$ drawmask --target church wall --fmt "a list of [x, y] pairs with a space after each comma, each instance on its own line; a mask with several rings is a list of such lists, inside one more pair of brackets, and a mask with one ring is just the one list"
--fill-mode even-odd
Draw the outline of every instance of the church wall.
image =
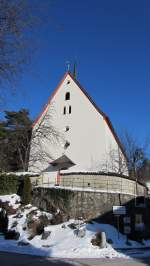
[[[108, 158], [109, 148], [111, 145], [111, 149], [118, 149], [118, 145], [114, 139], [103, 117], [95, 108], [73, 80], [68, 74], [67, 76], [57, 92], [53, 98], [53, 99], [47, 113], [51, 115], [51, 122], [48, 117], [45, 123], [51, 123], [57, 129], [61, 136], [61, 140], [57, 143], [51, 143], [48, 139], [43, 139], [41, 142], [42, 147], [45, 149], [47, 154], [50, 153], [53, 155], [53, 160], [65, 154], [69, 158], [77, 165], [81, 168], [88, 170], [91, 169], [95, 170], [97, 169], [101, 169], [104, 163]], [[41, 171], [48, 166], [51, 160], [48, 158], [47, 162], [43, 163], [38, 162], [33, 166], [35, 170], [37, 164]], [[66, 91], [70, 93], [70, 100], [65, 100]], [[71, 144], [66, 150], [64, 146], [66, 141]], [[69, 127], [69, 131], [64, 132], [66, 127]], [[71, 112], [69, 115], [69, 106], [71, 106]], [[64, 106], [66, 109], [66, 114], [63, 114], [64, 110]], [[31, 151], [32, 154], [32, 149], [35, 150], [32, 144]], [[30, 170], [34, 171], [32, 167]], [[68, 85], [68, 80], [70, 82]], [[110, 169], [106, 169], [109, 171]]]

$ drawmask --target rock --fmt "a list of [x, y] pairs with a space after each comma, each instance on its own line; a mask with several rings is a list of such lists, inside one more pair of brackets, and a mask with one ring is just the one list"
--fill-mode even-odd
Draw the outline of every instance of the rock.
[[44, 231], [41, 238], [43, 240], [45, 240], [50, 236], [51, 232], [52, 231]]
[[29, 232], [31, 238], [32, 236], [32, 238], [36, 235], [40, 235], [44, 233], [44, 227], [45, 227], [51, 224], [51, 219], [49, 219], [46, 215], [42, 215], [35, 219], [35, 218], [36, 217], [32, 216], [33, 214], [32, 212], [32, 215], [29, 215], [27, 219], [27, 228]]
[[15, 220], [12, 225], [11, 228], [12, 228], [16, 227], [18, 223], [17, 220]]
[[75, 228], [74, 233], [77, 237], [82, 238], [85, 236], [86, 232], [86, 228], [84, 227], [82, 228], [76, 229]]
[[0, 208], [2, 208], [6, 210], [7, 214], [8, 215], [12, 215], [16, 214], [17, 210], [18, 211], [17, 207], [15, 210], [13, 207], [14, 206], [9, 205], [9, 201], [4, 202], [0, 201]]
[[113, 240], [111, 239], [107, 239], [107, 243], [112, 244], [113, 244]]
[[78, 228], [78, 224], [73, 223], [66, 225], [71, 229], [73, 230]]
[[49, 245], [42, 245], [42, 247], [47, 248], [52, 247]]
[[64, 217], [65, 218], [62, 212], [58, 212], [60, 213], [55, 213], [57, 214], [53, 215], [53, 219], [52, 217], [51, 222], [52, 225], [56, 225], [64, 222], [65, 221]]
[[24, 216], [20, 213], [18, 213], [13, 217], [19, 219], [23, 217]]
[[61, 227], [61, 228], [66, 229], [66, 225], [64, 223]]
[[37, 210], [33, 210], [27, 214], [27, 218], [30, 219], [32, 219], [34, 215], [35, 217], [37, 214]]
[[24, 207], [25, 210], [28, 210], [32, 208], [32, 205], [30, 204], [26, 205]]
[[106, 240], [106, 236], [105, 232], [100, 232], [96, 233], [94, 237], [91, 241], [92, 244], [100, 247], [101, 248], [105, 248], [107, 245]]
[[33, 221], [29, 221], [27, 224], [27, 227], [31, 238], [32, 236], [32, 238], [36, 235], [41, 235], [44, 231], [44, 225], [40, 223], [40, 220], [31, 220]]
[[28, 237], [28, 240], [32, 240], [35, 236], [32, 235]]
[[20, 236], [20, 233], [15, 231], [16, 230], [8, 230], [5, 234], [5, 239], [8, 240], [18, 240]]

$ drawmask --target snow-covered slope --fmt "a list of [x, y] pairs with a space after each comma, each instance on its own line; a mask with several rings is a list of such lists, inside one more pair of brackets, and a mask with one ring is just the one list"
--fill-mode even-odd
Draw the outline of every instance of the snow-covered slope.
[[[44, 232], [48, 231], [51, 232], [47, 239], [42, 241], [42, 235], [37, 235], [31, 240], [28, 239], [29, 235], [27, 231], [23, 229], [26, 223], [28, 215], [36, 209], [36, 214], [34, 219], [38, 219], [38, 217], [42, 214], [46, 215], [50, 220], [53, 216], [51, 213], [42, 212], [35, 207], [31, 205], [27, 205], [25, 208], [18, 210], [18, 216], [14, 215], [9, 215], [9, 228], [11, 228], [14, 223], [17, 222], [15, 227], [13, 229], [20, 233], [20, 237], [18, 241], [12, 240], [5, 240], [3, 236], [4, 235], [0, 235], [0, 251], [9, 251], [27, 254], [32, 254], [36, 255], [56, 257], [67, 258], [100, 258], [127, 257], [122, 253], [116, 252], [116, 248], [136, 248], [141, 247], [141, 244], [130, 240], [131, 247], [126, 245], [126, 236], [120, 234], [118, 239], [118, 233], [116, 229], [112, 226], [107, 224], [103, 224], [93, 223], [89, 224], [83, 223], [79, 228], [85, 228], [86, 233], [84, 237], [80, 238], [76, 235], [74, 230], [68, 227], [69, 224], [79, 222], [74, 220], [70, 220], [62, 224], [56, 225], [50, 225], [45, 227]], [[91, 240], [98, 231], [103, 231], [106, 233], [107, 239], [111, 239], [112, 244], [107, 244], [107, 247], [103, 249], [92, 245]], [[9, 201], [13, 208], [18, 208], [19, 197], [16, 195], [0, 197], [0, 200], [5, 201]], [[21, 241], [28, 245], [21, 246], [17, 244]], [[150, 240], [144, 243], [150, 246]]]

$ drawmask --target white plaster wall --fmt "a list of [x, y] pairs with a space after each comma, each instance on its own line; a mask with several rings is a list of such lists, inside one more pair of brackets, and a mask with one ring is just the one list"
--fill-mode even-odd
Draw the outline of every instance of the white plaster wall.
[[[65, 154], [77, 165], [86, 169], [94, 169], [101, 166], [104, 162], [104, 160], [108, 159], [109, 149], [118, 149], [118, 145], [104, 119], [103, 118], [76, 84], [69, 75], [68, 75], [53, 98], [51, 105], [53, 107], [53, 111], [52, 120], [46, 122], [52, 123], [54, 127], [58, 129], [61, 133], [63, 137], [61, 143], [53, 144], [46, 140], [44, 140], [44, 149], [46, 149], [47, 153], [51, 152], [51, 153], [55, 159], [59, 157], [63, 154]], [[65, 96], [66, 92], [70, 92], [70, 100], [65, 101]], [[65, 150], [64, 145], [65, 141], [70, 142], [70, 146]], [[63, 114], [64, 106], [66, 106], [67, 114], [65, 115]], [[65, 127], [69, 125], [69, 131], [65, 132]], [[69, 106], [72, 106], [71, 114], [69, 114]], [[41, 170], [44, 170], [45, 165], [41, 165]], [[51, 113], [51, 108], [49, 108], [47, 113]], [[31, 154], [34, 149], [32, 145], [31, 150]], [[36, 170], [36, 163], [34, 166], [34, 171]], [[66, 84], [69, 79], [70, 83]], [[32, 166], [29, 170], [33, 170]]]

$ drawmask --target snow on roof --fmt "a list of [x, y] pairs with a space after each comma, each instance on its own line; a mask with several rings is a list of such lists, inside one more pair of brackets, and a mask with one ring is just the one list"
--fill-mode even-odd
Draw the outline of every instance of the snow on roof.
[[28, 172], [22, 171], [24, 172], [7, 172], [6, 174], [8, 175], [13, 174], [19, 176], [29, 175], [32, 176], [39, 176], [39, 174], [34, 172]]
[[100, 167], [95, 164], [96, 165], [91, 166], [91, 167], [84, 165], [77, 165], [73, 166], [70, 168], [65, 170], [61, 170], [61, 173], [72, 173], [72, 172], [76, 173], [80, 172], [83, 173], [87, 172], [85, 173], [92, 173], [94, 172], [99, 173], [100, 171]]

